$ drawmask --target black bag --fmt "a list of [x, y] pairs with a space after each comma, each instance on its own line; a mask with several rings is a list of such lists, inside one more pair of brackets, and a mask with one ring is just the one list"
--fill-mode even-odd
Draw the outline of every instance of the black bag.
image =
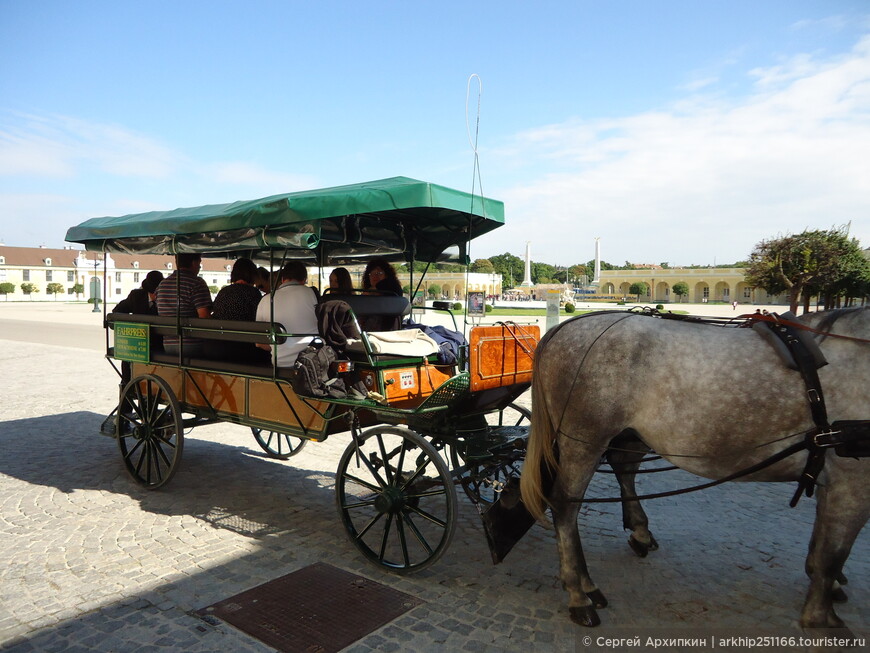
[[343, 380], [336, 377], [330, 377], [332, 363], [337, 360], [337, 356], [333, 348], [322, 344], [312, 344], [300, 352], [294, 365], [295, 373], [292, 383], [293, 388], [296, 393], [303, 396], [340, 398], [347, 396], [347, 391]]

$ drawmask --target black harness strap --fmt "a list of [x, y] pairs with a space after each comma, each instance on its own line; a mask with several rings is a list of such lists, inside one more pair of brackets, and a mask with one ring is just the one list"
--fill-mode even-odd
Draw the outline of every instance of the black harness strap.
[[792, 355], [806, 387], [806, 394], [816, 428], [807, 432], [804, 444], [808, 452], [808, 457], [803, 471], [798, 481], [798, 487], [790, 503], [791, 508], [796, 506], [802, 494], [812, 497], [818, 477], [824, 467], [826, 448], [819, 443], [819, 436], [831, 433], [832, 429], [828, 421], [824, 397], [817, 370], [817, 360], [798, 336], [796, 328], [780, 322], [766, 322], [772, 331], [782, 340]]

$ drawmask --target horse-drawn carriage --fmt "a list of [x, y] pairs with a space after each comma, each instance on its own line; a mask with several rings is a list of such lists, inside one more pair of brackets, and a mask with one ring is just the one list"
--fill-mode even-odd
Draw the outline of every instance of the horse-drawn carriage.
[[[349, 432], [349, 443], [336, 472], [336, 503], [347, 534], [368, 559], [401, 572], [417, 570], [435, 562], [449, 546], [457, 521], [457, 484], [477, 502], [490, 503], [509, 469], [521, 458], [528, 429], [528, 411], [513, 403], [530, 386], [532, 357], [540, 329], [511, 323], [472, 327], [453, 361], [439, 360], [440, 348], [411, 347], [360, 327], [363, 318], [386, 316], [400, 321], [412, 312], [405, 297], [367, 294], [334, 295], [324, 292], [320, 299], [344, 302], [360, 336], [355, 348], [348, 346], [331, 371], [362, 391], [308, 397], [294, 389], [297, 369], [279, 366], [275, 355], [270, 364], [209, 359], [184, 352], [185, 338], [278, 345], [290, 336], [325, 336], [321, 334], [287, 334], [282, 323], [229, 321], [195, 317], [106, 314], [107, 358], [129, 366], [129, 380], [122, 385], [112, 427], [127, 471], [143, 487], [157, 489], [169, 482], [180, 466], [186, 430], [220, 420], [250, 427], [258, 443], [270, 455], [284, 460], [298, 453], [308, 441], [321, 441], [334, 433]], [[374, 182], [270, 197], [263, 200], [91, 220], [70, 229], [66, 239], [103, 253], [164, 254], [194, 253], [225, 258], [244, 256], [275, 270], [291, 259], [315, 267], [355, 264], [376, 257], [407, 264], [445, 260], [466, 262], [468, 241], [503, 224], [502, 203], [403, 177]], [[162, 336], [182, 336], [178, 353], [162, 352], [154, 343]], [[422, 322], [432, 311], [448, 317], [448, 327], [457, 328], [448, 304], [419, 309]]]
[[[752, 329], [714, 329], [700, 322], [654, 319], [616, 310], [573, 319], [540, 338], [538, 328], [510, 323], [473, 327], [455, 362], [439, 361], [435, 351], [419, 353], [374, 346], [375, 336], [359, 328], [358, 317], [384, 314], [402, 320], [412, 309], [402, 297], [353, 296], [346, 299], [360, 336], [357, 350], [347, 350], [340, 366], [351, 385], [362, 383], [363, 394], [312, 396], [294, 391], [294, 368], [213, 360], [156, 351], [152, 340], [162, 334], [278, 345], [290, 335], [275, 321], [239, 323], [197, 318], [106, 315], [108, 358], [130, 364], [132, 378], [122, 386], [113, 428], [127, 471], [147, 488], [163, 487], [179, 467], [185, 429], [221, 420], [246, 426], [269, 455], [289, 459], [306, 443], [343, 431], [351, 435], [336, 472], [336, 504], [349, 539], [371, 562], [405, 573], [433, 564], [447, 549], [456, 526], [457, 484], [480, 506], [495, 560], [549, 507], [552, 511], [572, 619], [588, 627], [600, 623], [595, 611], [608, 603], [588, 574], [577, 529], [578, 507], [603, 454], [615, 469], [633, 549], [641, 555], [657, 547], [633, 486], [638, 465], [650, 448], [676, 465], [712, 479], [801, 480], [803, 490], [818, 486], [819, 509], [806, 567], [812, 581], [800, 623], [807, 627], [843, 627], [831, 603], [846, 596], [837, 584], [853, 542], [870, 515], [869, 445], [870, 308], [774, 322], [782, 343], [773, 346]], [[91, 220], [71, 229], [66, 238], [93, 251], [153, 254], [199, 253], [203, 256], [246, 256], [275, 268], [292, 259], [319, 267], [357, 263], [375, 256], [403, 262], [468, 261], [467, 243], [503, 223], [502, 203], [403, 177], [378, 182], [277, 196], [258, 201]], [[514, 493], [507, 508], [495, 498], [505, 488], [517, 493], [513, 480], [523, 459], [522, 503]], [[817, 356], [801, 354], [800, 332], [812, 333]], [[532, 385], [533, 415], [514, 401]], [[799, 374], [780, 360], [783, 347], [799, 360]], [[450, 315], [447, 304], [429, 308]]]

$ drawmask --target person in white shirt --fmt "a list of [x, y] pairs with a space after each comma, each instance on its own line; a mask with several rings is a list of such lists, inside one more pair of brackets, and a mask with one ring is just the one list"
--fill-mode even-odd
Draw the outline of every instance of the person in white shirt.
[[[306, 286], [307, 278], [307, 270], [303, 262], [291, 261], [284, 266], [280, 273], [280, 286], [274, 291], [274, 296], [267, 294], [263, 296], [257, 307], [256, 320], [268, 322], [273, 314], [274, 321], [283, 325], [288, 334], [308, 334], [287, 337], [285, 343], [277, 345], [277, 363], [279, 367], [292, 367], [299, 353], [305, 349], [312, 340], [311, 336], [317, 334], [318, 328], [315, 311], [317, 296], [313, 288]], [[271, 351], [271, 345], [256, 345], [262, 348]], [[274, 301], [274, 308], [269, 307]]]

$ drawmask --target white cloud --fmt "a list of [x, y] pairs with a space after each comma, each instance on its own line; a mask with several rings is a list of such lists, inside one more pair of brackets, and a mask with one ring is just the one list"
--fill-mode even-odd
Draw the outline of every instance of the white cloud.
[[166, 178], [177, 168], [183, 157], [155, 139], [116, 125], [99, 124], [64, 116], [48, 116], [26, 115], [5, 121], [7, 126], [0, 126], [0, 176], [32, 175], [44, 177], [68, 178], [78, 176], [93, 167], [108, 174], [125, 177]]
[[862, 39], [849, 55], [828, 60], [802, 54], [766, 70], [756, 69], [748, 74], [757, 80], [754, 93], [740, 101], [727, 101], [718, 95], [690, 95], [664, 110], [611, 120], [575, 121], [526, 131], [497, 155], [506, 170], [514, 167], [519, 182], [491, 194], [507, 202], [509, 225], [486, 240], [487, 255], [516, 249], [529, 238], [542, 260], [565, 265], [590, 259], [595, 236], [601, 236], [605, 259], [611, 262], [721, 263], [744, 259], [760, 239], [808, 228], [826, 228], [853, 220], [852, 234], [870, 247], [870, 81], [870, 37]]
[[312, 176], [291, 174], [267, 169], [255, 163], [239, 161], [218, 163], [208, 166], [208, 175], [218, 184], [230, 184], [247, 187], [257, 194], [262, 196], [308, 189], [316, 186], [316, 178]]

